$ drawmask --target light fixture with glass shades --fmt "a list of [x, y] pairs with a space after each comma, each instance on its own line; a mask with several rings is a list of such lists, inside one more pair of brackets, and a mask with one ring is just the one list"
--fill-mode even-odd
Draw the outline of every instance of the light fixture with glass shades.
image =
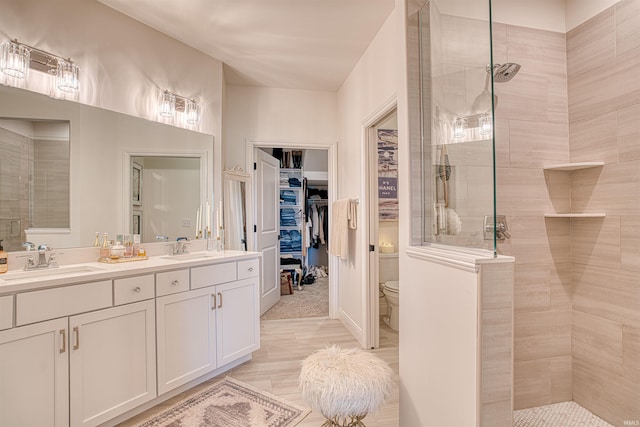
[[46, 73], [55, 77], [56, 87], [63, 92], [72, 93], [78, 93], [80, 88], [79, 73], [79, 67], [69, 58], [64, 58], [47, 52], [20, 42], [16, 39], [13, 40], [6, 41], [0, 45], [0, 71], [11, 77], [23, 79], [28, 78], [30, 69]]
[[461, 142], [478, 139], [486, 139], [491, 137], [493, 127], [491, 114], [487, 113], [482, 113], [458, 117], [457, 116], [453, 122], [453, 137], [459, 142]]
[[185, 122], [190, 125], [197, 125], [200, 119], [200, 105], [194, 100], [178, 95], [167, 90], [166, 90], [161, 93], [159, 101], [158, 113], [161, 117], [168, 118], [176, 117], [177, 112], [183, 113]]

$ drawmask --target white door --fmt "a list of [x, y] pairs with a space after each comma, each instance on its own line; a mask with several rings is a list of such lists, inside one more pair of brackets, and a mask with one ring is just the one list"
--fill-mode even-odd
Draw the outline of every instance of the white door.
[[216, 286], [217, 304], [216, 308], [217, 342], [217, 362], [220, 367], [240, 357], [259, 349], [260, 339], [257, 290], [258, 277], [251, 278]]
[[279, 269], [279, 161], [274, 157], [267, 154], [260, 149], [256, 149], [254, 156], [255, 161], [256, 203], [256, 250], [263, 253], [262, 276], [260, 294], [260, 311], [261, 315], [278, 302], [280, 298]]
[[216, 369], [215, 316], [216, 303], [215, 286], [188, 291], [157, 298], [156, 303], [157, 329], [157, 365], [158, 393], [162, 394]]
[[71, 426], [96, 426], [106, 421], [156, 397], [155, 320], [154, 300], [150, 300], [69, 317], [70, 343], [70, 410]]
[[67, 318], [63, 318], [0, 332], [0, 426], [20, 426], [65, 427], [69, 425], [68, 395], [69, 388], [67, 333]]

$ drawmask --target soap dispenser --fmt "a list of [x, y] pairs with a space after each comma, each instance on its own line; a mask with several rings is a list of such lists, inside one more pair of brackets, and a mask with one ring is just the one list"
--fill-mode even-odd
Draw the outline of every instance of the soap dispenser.
[[0, 273], [6, 273], [8, 270], [8, 254], [4, 250], [2, 243], [3, 240], [0, 240]]

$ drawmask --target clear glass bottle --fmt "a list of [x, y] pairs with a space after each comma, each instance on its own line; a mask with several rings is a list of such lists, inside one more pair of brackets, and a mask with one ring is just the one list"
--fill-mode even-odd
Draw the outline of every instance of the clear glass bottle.
[[96, 232], [95, 234], [94, 245], [92, 246], [96, 247], [100, 247], [99, 234], [99, 232]]
[[110, 252], [110, 258], [116, 260], [123, 257], [124, 255], [125, 249], [123, 245], [122, 245], [120, 241], [116, 241], [116, 243], [111, 247]]
[[110, 252], [108, 241], [108, 234], [105, 232], [103, 235], [103, 240], [102, 245], [100, 251], [100, 257], [101, 259], [105, 259], [109, 258]]

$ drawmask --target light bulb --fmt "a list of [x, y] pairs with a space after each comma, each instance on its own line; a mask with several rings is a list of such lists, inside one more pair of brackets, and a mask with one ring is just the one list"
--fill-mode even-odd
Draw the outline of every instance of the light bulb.
[[491, 118], [489, 114], [485, 114], [480, 116], [479, 121], [479, 125], [481, 132], [482, 135], [487, 135], [491, 134], [492, 130], [492, 127]]
[[59, 90], [69, 93], [75, 93], [79, 92], [80, 85], [79, 76], [79, 67], [70, 62], [59, 60], [57, 67], [56, 76], [57, 86]]
[[465, 136], [465, 120], [459, 117], [455, 119], [454, 124], [454, 137], [457, 138], [461, 138]]
[[30, 60], [30, 51], [26, 46], [10, 41], [5, 41], [0, 48], [1, 52], [0, 61], [0, 70], [4, 73], [12, 77], [20, 78], [24, 78], [28, 77]]
[[187, 100], [185, 109], [186, 121], [188, 124], [195, 125], [199, 122], [200, 116], [200, 106], [196, 101], [192, 100]]
[[175, 95], [168, 91], [164, 91], [161, 96], [160, 99], [159, 111], [159, 115], [163, 117], [172, 117], [175, 115], [176, 107], [176, 100]]

